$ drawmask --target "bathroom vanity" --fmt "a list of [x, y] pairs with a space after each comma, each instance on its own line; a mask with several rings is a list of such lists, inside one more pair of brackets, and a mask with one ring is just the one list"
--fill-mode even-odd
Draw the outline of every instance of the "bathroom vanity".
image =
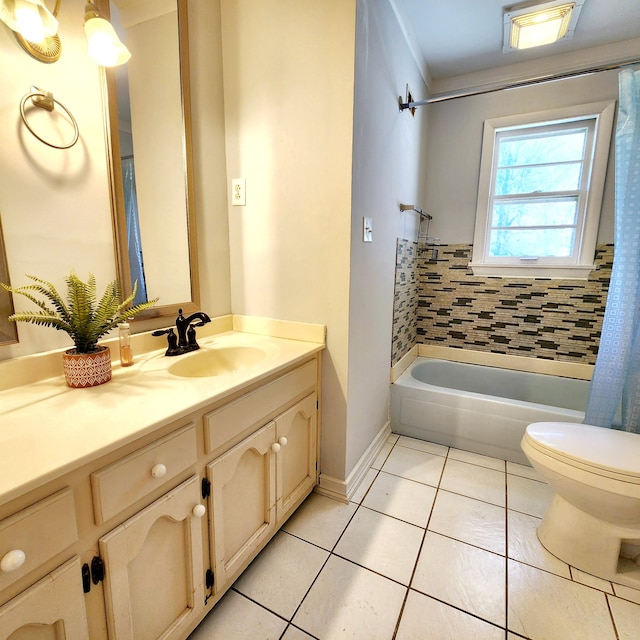
[[[112, 382], [90, 389], [68, 389], [62, 377], [45, 379], [0, 392], [0, 639], [145, 640], [186, 638], [318, 482], [320, 368], [325, 328], [315, 325], [247, 323], [263, 333], [213, 328], [210, 336], [199, 337], [201, 351], [171, 359], [156, 351], [137, 358], [133, 367], [115, 367]], [[234, 328], [247, 328], [241, 319], [233, 319]]]

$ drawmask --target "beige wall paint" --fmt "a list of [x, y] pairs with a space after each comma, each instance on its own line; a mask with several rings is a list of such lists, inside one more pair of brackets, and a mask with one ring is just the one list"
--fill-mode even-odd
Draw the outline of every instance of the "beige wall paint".
[[321, 323], [328, 326], [327, 345], [323, 374], [322, 472], [342, 479], [345, 469], [350, 245], [355, 9], [355, 0], [261, 0], [222, 0], [222, 20], [227, 163], [228, 180], [246, 178], [246, 207], [229, 206], [232, 307], [234, 313]]

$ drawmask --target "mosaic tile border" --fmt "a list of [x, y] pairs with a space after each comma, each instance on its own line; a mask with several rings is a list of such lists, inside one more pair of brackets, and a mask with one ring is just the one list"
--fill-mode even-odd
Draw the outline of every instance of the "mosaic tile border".
[[411, 242], [398, 240], [392, 364], [396, 363], [412, 346], [412, 320], [407, 316], [412, 307], [407, 298], [412, 290], [405, 284], [412, 276], [417, 280], [416, 342], [490, 352], [588, 364], [595, 364], [613, 261], [613, 245], [598, 245], [595, 257], [596, 268], [587, 280], [503, 278], [474, 276], [468, 266], [472, 248], [471, 244], [441, 245], [437, 260], [432, 260], [430, 249]]
[[418, 263], [418, 244], [414, 242], [398, 238], [396, 248], [396, 261], [392, 343], [392, 364], [397, 363], [405, 353], [409, 351], [417, 342], [417, 333], [419, 292], [417, 267]]

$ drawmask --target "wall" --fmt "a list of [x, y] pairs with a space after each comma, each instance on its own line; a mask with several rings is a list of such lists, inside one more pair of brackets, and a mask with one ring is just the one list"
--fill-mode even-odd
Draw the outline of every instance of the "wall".
[[[617, 71], [609, 71], [581, 77], [438, 103], [430, 105], [428, 164], [425, 175], [427, 209], [434, 217], [430, 233], [448, 244], [472, 243], [473, 238], [483, 126], [484, 120], [508, 115], [547, 110], [571, 105], [617, 99]], [[613, 241], [614, 186], [613, 135], [609, 163], [605, 185], [598, 243], [609, 243]]]
[[[425, 88], [387, 0], [266, 1], [222, 0], [222, 13], [227, 162], [228, 178], [245, 177], [247, 206], [229, 208], [233, 312], [323, 323], [328, 327], [323, 376], [322, 475], [344, 481], [388, 419], [389, 367], [394, 275], [393, 247], [399, 232], [415, 238], [415, 216], [399, 213], [398, 202], [420, 200], [426, 151], [420, 142], [424, 129], [424, 114], [415, 118], [399, 112], [397, 103], [408, 82], [418, 94]], [[362, 216], [373, 217], [373, 243], [362, 244]]]
[[[116, 276], [101, 92], [102, 84], [101, 70], [86, 56], [86, 41], [82, 27], [85, 3], [81, 0], [64, 0], [59, 13], [62, 53], [60, 60], [53, 64], [44, 64], [33, 59], [20, 48], [9, 29], [0, 22], [0, 56], [2, 60], [0, 104], [0, 205], [10, 277], [14, 285], [27, 284], [24, 274], [34, 274], [50, 280], [64, 290], [64, 276], [73, 268], [82, 278], [92, 271], [101, 287]], [[223, 105], [221, 90], [221, 59], [219, 10], [217, 3], [206, 0], [189, 0], [190, 24], [194, 150], [202, 305], [212, 316], [230, 313], [230, 302]], [[50, 91], [71, 111], [78, 122], [80, 133], [79, 142], [67, 152], [48, 148], [26, 131], [19, 114], [20, 101], [32, 84]], [[62, 332], [21, 323], [18, 328], [20, 341], [17, 345], [0, 346], [0, 360], [70, 346], [69, 337]], [[34, 128], [69, 140], [69, 129], [57, 113], [30, 111]], [[16, 297], [16, 308], [32, 308], [28, 303]], [[149, 323], [136, 323], [134, 330], [149, 328]], [[150, 325], [163, 326], [170, 322], [160, 319]]]
[[[489, 350], [588, 363], [594, 362], [607, 292], [611, 254], [613, 234], [615, 169], [613, 135], [609, 158], [598, 237], [600, 270], [592, 273], [588, 281], [552, 281], [516, 279], [485, 279], [473, 277], [467, 266], [474, 230], [483, 124], [486, 119], [617, 98], [617, 70], [587, 76], [438, 103], [429, 106], [428, 159], [425, 176], [427, 211], [433, 215], [430, 232], [452, 250], [441, 249], [438, 263], [421, 260], [417, 246], [399, 240], [395, 298], [392, 363], [396, 363], [414, 343], [428, 342], [468, 349]], [[551, 307], [557, 303], [577, 314], [574, 330], [568, 336], [566, 316]], [[409, 302], [409, 291], [420, 290], [419, 307]], [[533, 291], [532, 302], [526, 303], [516, 295]]]
[[[355, 84], [349, 321], [349, 356], [347, 426], [347, 475], [388, 419], [389, 388], [389, 365], [391, 354], [396, 237], [401, 236], [416, 239], [416, 213], [400, 213], [400, 202], [420, 205], [425, 202], [424, 181], [428, 140], [426, 135], [427, 111], [399, 112], [398, 97], [405, 96], [407, 83], [413, 95], [425, 97], [426, 89], [388, 0], [359, 0], [358, 5], [356, 39], [356, 80]], [[362, 241], [363, 216], [372, 217], [373, 241], [367, 244]]]
[[229, 207], [232, 306], [234, 313], [327, 324], [328, 330], [323, 375], [322, 471], [332, 476], [344, 477], [346, 425], [351, 186], [354, 60], [355, 0], [325, 0], [321, 3], [305, 0], [222, 0], [222, 20], [227, 162], [228, 179], [244, 177], [246, 181], [246, 207]]

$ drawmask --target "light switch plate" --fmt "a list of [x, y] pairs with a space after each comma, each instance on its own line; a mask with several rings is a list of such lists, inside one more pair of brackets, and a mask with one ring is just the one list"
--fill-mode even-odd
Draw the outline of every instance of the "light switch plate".
[[373, 232], [372, 218], [370, 217], [363, 217], [363, 242], [372, 242], [372, 230]]

